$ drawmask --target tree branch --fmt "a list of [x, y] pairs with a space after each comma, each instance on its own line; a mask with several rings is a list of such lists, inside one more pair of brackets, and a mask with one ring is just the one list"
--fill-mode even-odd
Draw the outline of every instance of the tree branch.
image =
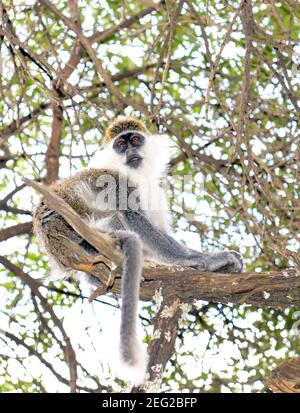
[[167, 363], [173, 354], [179, 326], [179, 322], [182, 312], [178, 295], [174, 295], [163, 299], [158, 312], [153, 321], [154, 329], [152, 339], [148, 347], [149, 361], [148, 366], [149, 382], [139, 387], [131, 389], [133, 393], [137, 392], [139, 393], [149, 391], [148, 385], [160, 388], [164, 370]]
[[49, 102], [46, 103], [43, 103], [37, 108], [28, 114], [24, 116], [23, 117], [13, 121], [11, 123], [0, 130], [0, 143], [1, 143], [6, 139], [13, 134], [18, 132], [21, 130], [21, 126], [25, 124], [27, 122], [36, 118], [41, 113], [51, 106]]
[[[63, 112], [62, 97], [58, 86], [59, 82], [67, 80], [74, 70], [80, 61], [82, 49], [79, 41], [76, 38], [75, 44], [73, 48], [68, 61], [63, 68], [58, 71], [57, 76], [53, 83], [53, 92], [56, 98], [52, 103], [53, 120], [52, 121], [52, 131], [50, 140], [46, 154], [45, 164], [46, 164], [47, 173], [45, 182], [49, 184], [58, 179], [59, 171], [59, 163], [60, 149], [63, 127]], [[69, 8], [73, 23], [77, 30], [81, 31], [80, 13], [77, 2], [76, 0], [69, 1]]]
[[[300, 271], [296, 268], [292, 268], [281, 271], [275, 271], [264, 273], [247, 273], [231, 274], [209, 273], [177, 266], [155, 265], [146, 261], [144, 268], [140, 296], [142, 300], [151, 300], [157, 290], [162, 288], [164, 297], [174, 296], [174, 290], [182, 302], [191, 302], [196, 299], [222, 303], [249, 304], [261, 307], [283, 308], [300, 304]], [[79, 234], [99, 251], [100, 256], [93, 256], [74, 243], [62, 238], [62, 244], [67, 244], [70, 251], [70, 263], [74, 269], [81, 269], [95, 275], [104, 285], [109, 285], [110, 274], [107, 267], [114, 268], [119, 267], [122, 261], [120, 252], [116, 250], [116, 241], [106, 234], [94, 230], [79, 217], [77, 213], [51, 190], [40, 184], [25, 178], [25, 182], [36, 189], [44, 195], [44, 202], [63, 216], [66, 220]], [[120, 293], [120, 277], [116, 276], [112, 288], [113, 292]], [[103, 256], [108, 264], [103, 272]]]
[[0, 232], [0, 242], [8, 239], [15, 236], [25, 234], [30, 234], [32, 230], [32, 222], [25, 222], [27, 223], [22, 223], [6, 228], [2, 229]]
[[41, 3], [63, 21], [68, 28], [74, 31], [90, 58], [94, 64], [97, 72], [102, 78], [105, 83], [107, 88], [111, 94], [117, 98], [124, 106], [124, 107], [129, 106], [139, 111], [145, 115], [148, 115], [148, 111], [145, 105], [140, 104], [137, 102], [129, 98], [124, 96], [114, 84], [110, 75], [105, 69], [93, 48], [90, 40], [85, 36], [82, 33], [74, 23], [74, 22], [62, 13], [48, 0], [40, 0], [40, 4]]
[[266, 385], [274, 392], [279, 393], [300, 393], [300, 356], [291, 360], [285, 361], [277, 366], [265, 380]]
[[[31, 290], [34, 295], [38, 297], [43, 307], [50, 315], [52, 320], [60, 331], [62, 336], [65, 343], [64, 349], [67, 363], [69, 368], [70, 378], [69, 383], [71, 392], [76, 392], [77, 384], [77, 364], [76, 355], [72, 345], [69, 337], [64, 329], [62, 321], [59, 319], [51, 306], [45, 298], [39, 291], [40, 286], [30, 275], [26, 273], [19, 267], [14, 264], [5, 257], [0, 255], [0, 263], [10, 271], [18, 276]], [[60, 338], [56, 337], [58, 342], [62, 342]]]

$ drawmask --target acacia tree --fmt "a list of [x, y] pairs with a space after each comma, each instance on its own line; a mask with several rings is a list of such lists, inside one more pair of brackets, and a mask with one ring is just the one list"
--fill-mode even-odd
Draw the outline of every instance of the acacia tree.
[[[167, 133], [175, 146], [169, 174], [171, 206], [179, 237], [187, 241], [190, 246], [208, 251], [227, 248], [239, 250], [243, 255], [248, 273], [234, 276], [207, 275], [184, 269], [145, 268], [141, 297], [148, 302], [141, 314], [149, 344], [152, 381], [157, 382], [168, 359], [162, 386], [163, 390], [240, 391], [263, 391], [263, 380], [280, 359], [290, 359], [299, 352], [299, 336], [291, 333], [297, 331], [300, 299], [299, 254], [299, 52], [300, 5], [294, 0], [260, 2], [247, 0], [222, 2], [214, 1], [142, 1], [77, 2], [8, 0], [0, 2], [1, 72], [0, 186], [3, 196], [0, 202], [1, 227], [0, 231], [1, 251], [0, 391], [46, 392], [66, 389], [89, 392], [119, 390], [123, 384], [111, 378], [105, 366], [95, 372], [87, 355], [96, 341], [89, 324], [75, 338], [65, 317], [69, 308], [88, 307], [87, 298], [72, 281], [50, 282], [39, 278], [49, 272], [47, 259], [32, 236], [31, 212], [39, 196], [22, 181], [25, 176], [47, 185], [84, 167], [99, 145], [109, 120], [120, 114], [133, 114], [144, 119], [150, 131]], [[278, 368], [266, 383], [276, 391], [299, 391], [299, 376], [292, 379], [290, 361], [287, 370]], [[118, 305], [115, 297], [106, 300], [100, 297], [93, 304], [100, 324], [109, 307]], [[157, 312], [151, 302], [153, 294], [159, 303]], [[182, 187], [186, 174], [194, 178]], [[171, 309], [171, 317], [162, 316], [166, 308]], [[190, 361], [198, 367], [190, 372]], [[112, 291], [119, 292], [117, 281]], [[57, 208], [62, 206], [50, 197]], [[221, 368], [215, 365], [224, 358]]]

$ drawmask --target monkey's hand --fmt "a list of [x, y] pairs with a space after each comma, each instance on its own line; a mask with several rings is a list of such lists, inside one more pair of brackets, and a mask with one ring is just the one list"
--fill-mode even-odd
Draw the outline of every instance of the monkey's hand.
[[216, 253], [207, 256], [206, 261], [207, 271], [225, 273], [238, 273], [242, 271], [243, 267], [243, 263], [241, 255], [235, 251], [224, 251]]

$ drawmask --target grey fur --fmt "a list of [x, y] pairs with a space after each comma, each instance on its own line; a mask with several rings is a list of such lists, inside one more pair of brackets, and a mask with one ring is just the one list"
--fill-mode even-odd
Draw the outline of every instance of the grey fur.
[[149, 258], [158, 258], [162, 263], [177, 264], [187, 266], [194, 266], [203, 271], [238, 272], [242, 270], [242, 265], [240, 257], [233, 252], [226, 251], [213, 254], [206, 254], [189, 249], [184, 246], [167, 234], [162, 232], [155, 228], [147, 217], [140, 211], [132, 211], [128, 210], [120, 212], [126, 227], [140, 236], [146, 250], [151, 252], [145, 255]]
[[134, 366], [138, 361], [136, 358], [138, 354], [135, 354], [136, 342], [136, 325], [138, 316], [137, 312], [139, 296], [139, 286], [142, 273], [143, 259], [142, 244], [139, 237], [134, 233], [127, 231], [116, 231], [116, 235], [120, 240], [121, 247], [124, 257], [122, 276], [122, 283], [121, 287], [122, 295], [122, 302], [121, 325], [120, 334], [121, 340], [120, 344], [122, 360], [130, 365]]

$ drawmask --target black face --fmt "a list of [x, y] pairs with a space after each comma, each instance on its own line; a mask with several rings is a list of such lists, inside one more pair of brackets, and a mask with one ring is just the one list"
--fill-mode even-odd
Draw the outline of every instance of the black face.
[[125, 164], [133, 168], [137, 168], [141, 165], [143, 158], [139, 152], [139, 151], [144, 144], [145, 139], [142, 135], [137, 132], [129, 132], [123, 134], [114, 141], [113, 147], [116, 152], [121, 155], [125, 155]]

